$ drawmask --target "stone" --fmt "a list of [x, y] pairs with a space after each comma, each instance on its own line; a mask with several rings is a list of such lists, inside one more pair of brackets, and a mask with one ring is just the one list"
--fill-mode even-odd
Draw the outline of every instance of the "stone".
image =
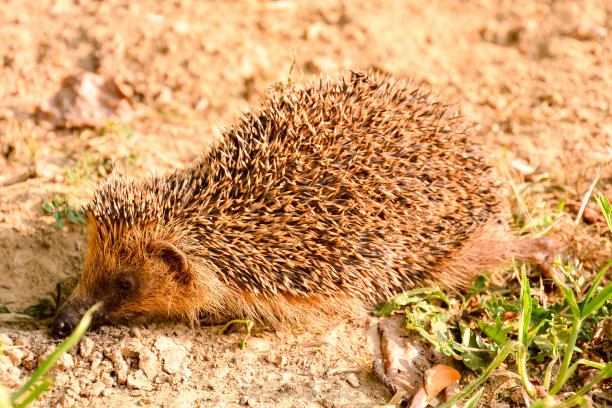
[[355, 373], [351, 373], [347, 376], [346, 380], [353, 388], [357, 388], [360, 386], [360, 382]]
[[127, 378], [127, 383], [128, 387], [135, 389], [141, 389], [146, 391], [150, 391], [154, 388], [151, 383], [147, 378], [142, 370], [138, 370], [133, 373], [130, 373]]
[[180, 346], [168, 337], [159, 337], [155, 343], [155, 347], [160, 351], [159, 355], [163, 365], [163, 370], [169, 374], [177, 373], [180, 371], [184, 361], [187, 356], [187, 351], [184, 347]]
[[123, 356], [127, 358], [131, 358], [138, 357], [139, 353], [143, 346], [139, 339], [133, 338], [124, 338], [121, 342], [119, 347]]
[[117, 379], [118, 384], [125, 384], [127, 379], [128, 366], [123, 357], [119, 348], [116, 348], [109, 353], [105, 353], [108, 358], [112, 361], [115, 372]]
[[15, 366], [19, 366], [21, 364], [23, 357], [24, 359], [25, 354], [24, 350], [20, 348], [15, 348], [13, 349], [9, 349], [4, 352], [5, 354], [11, 361]]
[[142, 370], [149, 380], [153, 381], [158, 374], [160, 373], [161, 369], [161, 364], [159, 360], [156, 355], [147, 349], [143, 349], [139, 354], [139, 368]]
[[73, 356], [67, 353], [64, 353], [59, 359], [57, 363], [58, 367], [64, 370], [71, 370], [74, 366], [74, 361]]
[[79, 351], [80, 355], [84, 358], [88, 358], [90, 356], [94, 349], [94, 342], [88, 337], [84, 337], [81, 341], [79, 345]]

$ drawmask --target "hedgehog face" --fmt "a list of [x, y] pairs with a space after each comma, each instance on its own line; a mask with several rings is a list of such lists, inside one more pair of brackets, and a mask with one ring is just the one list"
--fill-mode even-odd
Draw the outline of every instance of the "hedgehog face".
[[91, 236], [81, 278], [75, 289], [55, 320], [53, 332], [55, 336], [64, 337], [70, 334], [86, 310], [97, 302], [102, 302], [102, 306], [94, 314], [91, 327], [95, 327], [103, 324], [122, 322], [139, 315], [172, 317], [189, 312], [180, 308], [183, 297], [189, 298], [191, 283], [189, 262], [183, 251], [169, 241], [146, 236], [142, 231], [127, 232], [121, 239], [113, 242], [97, 231]]

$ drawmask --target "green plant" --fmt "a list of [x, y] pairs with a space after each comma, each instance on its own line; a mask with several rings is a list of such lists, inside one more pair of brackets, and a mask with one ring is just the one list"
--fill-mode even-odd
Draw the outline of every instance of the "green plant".
[[[533, 297], [524, 266], [520, 270], [521, 291], [517, 299], [508, 298], [509, 289], [488, 289], [487, 280], [484, 276], [476, 279], [466, 297], [457, 302], [450, 302], [438, 288], [426, 288], [414, 290], [397, 296], [386, 303], [377, 311], [377, 315], [388, 314], [404, 308], [408, 328], [415, 330], [437, 350], [462, 361], [467, 368], [477, 371], [482, 371], [481, 375], [454, 398], [439, 407], [447, 407], [464, 398], [471, 396], [467, 406], [474, 405], [484, 388], [479, 388], [508, 356], [513, 355], [516, 363], [516, 370], [527, 393], [534, 402], [533, 407], [568, 407], [575, 404], [586, 404], [584, 396], [596, 382], [612, 377], [612, 363], [601, 363], [581, 358], [572, 363], [574, 352], [579, 350], [577, 342], [590, 340], [589, 328], [609, 318], [612, 310], [612, 284], [600, 285], [612, 262], [607, 263], [596, 275], [592, 282], [587, 282], [578, 269], [571, 263], [564, 265], [558, 259], [553, 265], [563, 280], [555, 276], [554, 281], [563, 296], [560, 300], [550, 305], [543, 305]], [[559, 397], [559, 392], [569, 381], [580, 364], [600, 371], [595, 379], [564, 400]], [[547, 363], [539, 389], [534, 386], [528, 376], [528, 362], [535, 364]], [[601, 195], [597, 200], [612, 232], [612, 210], [607, 199]], [[556, 367], [559, 371], [553, 376]]]
[[118, 136], [119, 138], [123, 140], [131, 138], [134, 134], [134, 130], [132, 127], [128, 126], [117, 125], [117, 124], [111, 121], [106, 122], [107, 127], [101, 131], [101, 135], [113, 134]]
[[250, 335], [251, 330], [254, 325], [254, 322], [248, 319], [243, 320], [232, 320], [228, 322], [218, 331], [218, 335], [222, 335], [226, 331], [230, 325], [237, 324], [245, 324], [246, 330], [246, 334], [244, 338], [239, 342], [238, 347], [242, 350], [245, 348], [247, 339]]
[[42, 207], [47, 213], [55, 218], [56, 222], [56, 228], [59, 232], [64, 224], [64, 218], [66, 218], [73, 224], [85, 223], [84, 214], [82, 210], [76, 210], [70, 206], [65, 195], [61, 196], [55, 196], [50, 203], [43, 203]]
[[[44, 376], [53, 366], [61, 356], [73, 347], [82, 337], [91, 323], [92, 315], [100, 306], [100, 304], [96, 304], [87, 311], [81, 319], [79, 323], [70, 336], [62, 343], [58, 347], [46, 360], [42, 362], [26, 383], [19, 389], [9, 396], [4, 389], [0, 387], [0, 408], [24, 408], [40, 397], [43, 392], [53, 385], [52, 381], [48, 378]], [[6, 348], [0, 347], [0, 352]]]
[[74, 166], [66, 169], [66, 178], [69, 183], [75, 185], [86, 185], [86, 187], [93, 187], [93, 180], [99, 178], [103, 178], [109, 174], [113, 167], [113, 162], [111, 158], [105, 156], [93, 157], [86, 152], [77, 162]]

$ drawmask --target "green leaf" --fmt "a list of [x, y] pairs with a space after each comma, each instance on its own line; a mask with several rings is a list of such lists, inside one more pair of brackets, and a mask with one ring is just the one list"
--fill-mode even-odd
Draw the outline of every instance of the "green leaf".
[[470, 330], [469, 326], [464, 320], [460, 319], [458, 322], [458, 324], [461, 334], [461, 344], [466, 347], [469, 347], [473, 338], [473, 334], [471, 328]]
[[394, 311], [399, 309], [399, 307], [395, 303], [391, 301], [386, 301], [388, 302], [383, 303], [379, 308], [375, 309], [374, 314], [377, 317], [383, 316], [387, 316], [391, 315]]
[[402, 293], [390, 299], [374, 311], [374, 315], [377, 317], [385, 315], [390, 315], [394, 311], [410, 304], [413, 304], [425, 300], [438, 299], [450, 307], [450, 303], [445, 295], [437, 288], [425, 287], [427, 288], [419, 288]]
[[474, 280], [466, 297], [463, 303], [464, 303], [462, 309], [469, 301], [472, 298], [477, 294], [483, 291], [488, 285], [488, 279], [485, 275], [480, 275]]
[[51, 307], [51, 302], [46, 298], [41, 300], [38, 304], [27, 307], [20, 313], [32, 316], [38, 316], [39, 318], [50, 317], [53, 315], [53, 311]]
[[75, 217], [73, 212], [71, 211], [67, 211], [66, 216], [71, 223], [76, 224], [78, 223], [77, 219]]
[[408, 291], [400, 294], [393, 298], [394, 303], [399, 306], [403, 306], [423, 300], [435, 299], [439, 299], [448, 306], [450, 306], [450, 303], [444, 294], [437, 288], [425, 287], [427, 288], [419, 288]]
[[466, 353], [461, 353], [461, 355], [464, 365], [473, 371], [477, 371], [482, 369], [486, 367], [490, 363], [491, 359], [489, 358], [485, 358], [486, 354], [482, 353], [470, 352], [464, 352]]
[[553, 276], [553, 279], [557, 285], [563, 293], [568, 304], [569, 305], [573, 315], [577, 318], [580, 318], [581, 312], [575, 297], [574, 292], [558, 279], [557, 277]]
[[75, 216], [78, 222], [83, 223], [85, 223], [86, 222], [84, 218], [84, 213], [83, 211], [79, 211], [75, 213]]
[[537, 348], [544, 354], [552, 355], [555, 351], [555, 346], [553, 342], [552, 342], [547, 338], [543, 336], [535, 336], [533, 339], [533, 345]]
[[57, 231], [61, 231], [63, 227], [63, 219], [61, 217], [57, 217], [56, 220], [56, 229]]
[[2, 305], [0, 305], [0, 313], [10, 313], [10, 311], [6, 306]]
[[600, 207], [601, 210], [608, 225], [609, 230], [612, 232], [612, 208], [606, 196], [599, 194], [599, 195], [596, 199], [597, 202]]
[[53, 213], [54, 211], [53, 207], [48, 203], [44, 203], [43, 202], [42, 207], [45, 211], [49, 213]]
[[531, 322], [532, 304], [529, 282], [526, 273], [524, 264], [521, 269], [521, 305], [519, 321], [519, 326], [518, 341], [522, 343], [523, 345], [527, 346], [527, 339], [529, 328], [530, 320]]
[[581, 319], [585, 318], [595, 311], [601, 307], [610, 299], [612, 299], [612, 283], [607, 284], [594, 298], [583, 307], [580, 317]]
[[476, 322], [481, 331], [484, 333], [490, 338], [502, 345], [505, 345], [507, 342], [507, 334], [513, 329], [502, 322], [498, 317], [494, 323], [489, 323], [482, 320], [476, 320]]
[[584, 302], [588, 302], [590, 300], [598, 286], [600, 281], [605, 275], [607, 271], [612, 264], [612, 261], [609, 261], [598, 273], [592, 283], [591, 286], [584, 299]]

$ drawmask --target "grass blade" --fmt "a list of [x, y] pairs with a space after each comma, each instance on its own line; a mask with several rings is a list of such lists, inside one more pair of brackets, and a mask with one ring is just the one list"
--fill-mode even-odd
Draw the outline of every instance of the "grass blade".
[[39, 398], [40, 395], [50, 387], [53, 383], [47, 378], [43, 378], [40, 384], [38, 384], [26, 398], [20, 403], [15, 405], [14, 408], [24, 408], [34, 401]]
[[599, 194], [599, 195], [596, 199], [597, 203], [598, 203], [606, 221], [608, 225], [609, 230], [612, 232], [612, 208], [607, 197], [601, 194]]
[[590, 288], [585, 297], [584, 302], [589, 302], [589, 301], [593, 295], [600, 281], [605, 275], [605, 274], [608, 269], [612, 264], [612, 261], [609, 261], [598, 273], [592, 283]]
[[61, 356], [63, 354], [73, 347], [85, 333], [91, 322], [93, 313], [102, 305], [98, 303], [91, 307], [84, 315], [75, 329], [69, 337], [62, 343], [58, 347], [38, 368], [33, 374], [29, 381], [13, 394], [11, 395], [10, 400], [13, 403], [35, 384], [41, 377], [47, 373]]
[[577, 403], [581, 399], [582, 395], [586, 394], [590, 389], [594, 385], [598, 382], [606, 379], [612, 377], [612, 363], [608, 363], [602, 371], [592, 381], [587, 384], [577, 392], [574, 395], [555, 407], [556, 408], [564, 408], [569, 407]]
[[524, 264], [521, 268], [521, 305], [519, 321], [519, 326], [518, 341], [522, 343], [526, 348], [527, 346], [526, 342], [528, 334], [530, 321], [531, 319], [532, 307], [530, 289], [529, 283], [528, 279], [526, 275], [525, 267]]
[[581, 313], [580, 309], [573, 291], [569, 288], [555, 276], [553, 276], [553, 279], [557, 285], [563, 293], [568, 304], [571, 310], [574, 317], [580, 319]]
[[484, 388], [485, 387], [481, 388], [475, 393], [465, 402], [464, 407], [465, 408], [474, 408], [475, 405], [478, 401], [484, 392]]
[[584, 319], [596, 310], [602, 307], [608, 300], [612, 298], [612, 282], [611, 284], [606, 285], [603, 290], [599, 293], [589, 302], [583, 306], [581, 313], [581, 319]]
[[515, 342], [511, 342], [503, 347], [499, 352], [495, 358], [478, 378], [470, 384], [460, 393], [443, 404], [438, 406], [438, 408], [450, 408], [457, 402], [466, 397], [474, 392], [474, 390], [487, 380], [493, 370], [495, 370], [507, 357], [517, 346], [522, 347], [522, 344]]

